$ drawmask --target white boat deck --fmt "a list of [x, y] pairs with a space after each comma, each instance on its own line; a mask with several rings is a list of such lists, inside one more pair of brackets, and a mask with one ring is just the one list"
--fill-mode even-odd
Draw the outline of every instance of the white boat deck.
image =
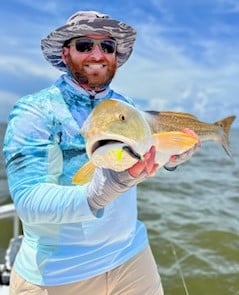
[[1, 286], [0, 284], [0, 295], [9, 295], [9, 287], [7, 286]]
[[[19, 233], [19, 226], [20, 224], [19, 219], [16, 213], [15, 208], [13, 204], [6, 204], [8, 205], [4, 205], [0, 206], [0, 220], [3, 219], [11, 218], [13, 221], [13, 236], [14, 238], [18, 237]], [[9, 287], [4, 285], [0, 285], [0, 295], [9, 295]]]

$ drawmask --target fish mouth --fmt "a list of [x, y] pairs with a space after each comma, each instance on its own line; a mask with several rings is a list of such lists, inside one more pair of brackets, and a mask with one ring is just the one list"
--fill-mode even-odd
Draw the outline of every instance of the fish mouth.
[[94, 143], [91, 150], [91, 155], [99, 148], [108, 144], [116, 143], [125, 144], [122, 148], [125, 152], [126, 152], [133, 158], [138, 159], [136, 160], [141, 160], [141, 155], [137, 152], [129, 145], [124, 142], [119, 140], [107, 139], [102, 139], [104, 140], [99, 140]]
[[108, 144], [115, 143], [123, 143], [122, 141], [110, 139], [101, 139], [103, 140], [99, 140], [94, 143], [91, 149], [91, 154], [92, 154], [99, 148]]
[[130, 156], [138, 160], [142, 160], [142, 158], [140, 154], [135, 151], [129, 146], [126, 145], [125, 147], [124, 145], [122, 149], [127, 152]]

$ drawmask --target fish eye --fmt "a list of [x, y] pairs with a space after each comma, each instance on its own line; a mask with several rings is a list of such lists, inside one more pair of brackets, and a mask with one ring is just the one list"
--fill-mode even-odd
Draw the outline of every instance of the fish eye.
[[123, 114], [119, 114], [119, 118], [121, 121], [125, 121], [126, 120], [126, 116]]

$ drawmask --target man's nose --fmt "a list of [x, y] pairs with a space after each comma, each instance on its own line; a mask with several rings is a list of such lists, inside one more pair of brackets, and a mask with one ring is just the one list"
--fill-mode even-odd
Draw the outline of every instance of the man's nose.
[[90, 51], [90, 56], [96, 60], [100, 60], [104, 54], [102, 50], [100, 48], [98, 44], [94, 45], [94, 46], [91, 52]]

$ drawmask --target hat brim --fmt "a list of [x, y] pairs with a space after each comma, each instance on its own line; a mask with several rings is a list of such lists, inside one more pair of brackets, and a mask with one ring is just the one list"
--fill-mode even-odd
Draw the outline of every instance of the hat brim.
[[71, 39], [76, 37], [89, 35], [91, 34], [108, 35], [115, 39], [117, 43], [117, 64], [119, 68], [129, 57], [132, 51], [136, 36], [135, 30], [130, 26], [126, 24], [116, 20], [104, 18], [97, 18], [87, 22], [84, 20], [69, 24], [68, 24], [57, 29], [41, 40], [41, 47], [43, 54], [47, 61], [51, 63], [55, 67], [62, 71], [67, 71], [66, 67], [62, 59], [62, 49], [64, 42]]

